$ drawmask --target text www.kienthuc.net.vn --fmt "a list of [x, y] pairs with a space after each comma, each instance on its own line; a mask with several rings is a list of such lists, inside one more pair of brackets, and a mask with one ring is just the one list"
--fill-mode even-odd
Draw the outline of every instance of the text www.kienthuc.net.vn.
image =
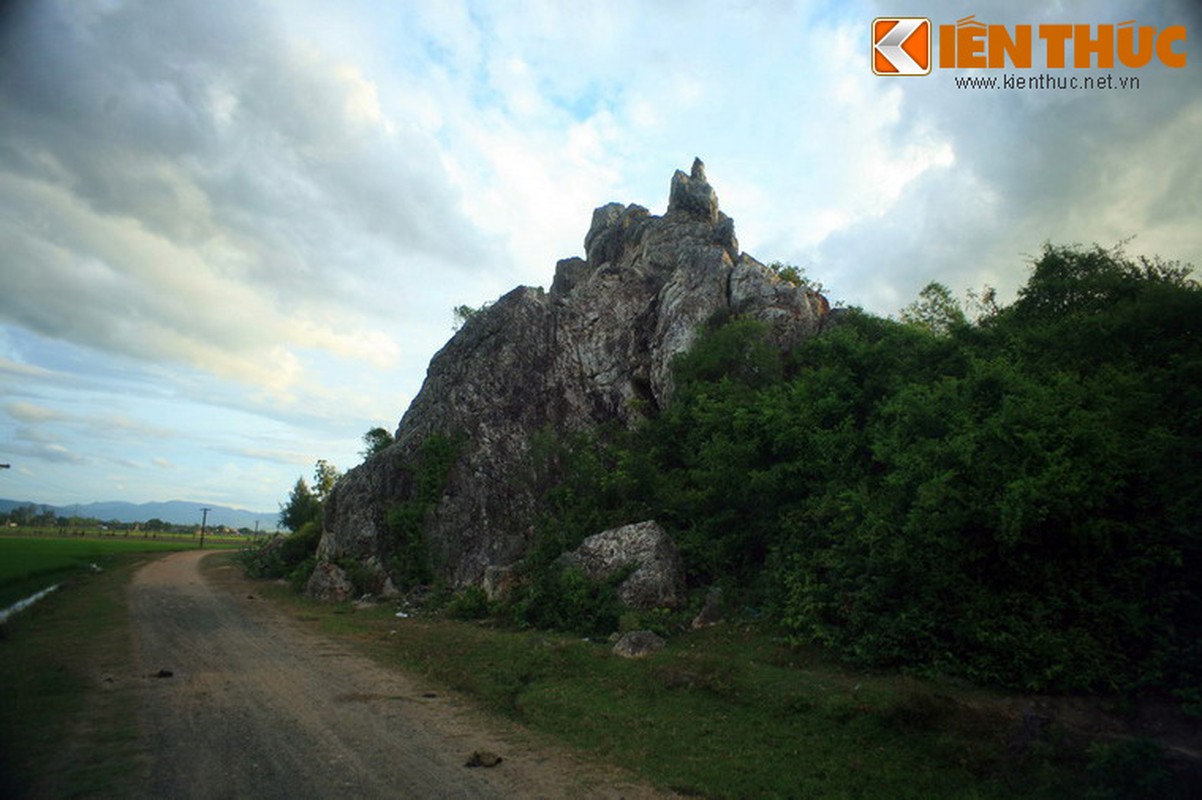
[[1064, 76], [1045, 74], [1031, 76], [1025, 75], [1004, 74], [987, 76], [982, 75], [954, 76], [954, 84], [957, 89], [975, 90], [1017, 90], [1106, 91], [1118, 91], [1139, 90], [1141, 79], [1137, 76], [1118, 76], [1111, 74], [1095, 76], [1068, 75]]

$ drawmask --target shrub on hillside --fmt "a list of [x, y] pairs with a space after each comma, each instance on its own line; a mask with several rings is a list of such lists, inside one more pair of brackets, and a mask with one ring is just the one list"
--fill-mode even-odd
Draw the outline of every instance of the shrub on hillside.
[[319, 522], [309, 521], [292, 534], [275, 536], [250, 544], [238, 551], [236, 558], [250, 578], [288, 578], [306, 563], [314, 559], [322, 531]]

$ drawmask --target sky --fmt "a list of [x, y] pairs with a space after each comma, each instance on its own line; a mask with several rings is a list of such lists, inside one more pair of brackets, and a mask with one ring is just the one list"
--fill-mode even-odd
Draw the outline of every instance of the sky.
[[[0, 497], [51, 504], [182, 499], [273, 512], [320, 458], [345, 470], [361, 462], [362, 434], [376, 425], [393, 431], [424, 377], [429, 360], [452, 334], [454, 306], [489, 302], [517, 285], [550, 286], [556, 260], [580, 254], [593, 209], [614, 200], [664, 212], [671, 175], [699, 156], [746, 253], [803, 267], [834, 302], [894, 316], [934, 279], [961, 295], [990, 286], [1011, 300], [1045, 242], [1107, 246], [1202, 266], [1202, 15], [1194, 2], [787, 2], [783, 0], [564, 2], [241, 0], [42, 0], [4, 4], [0, 17], [0, 464]], [[971, 14], [988, 24], [1185, 25], [1185, 67], [1048, 70], [1039, 52], [1032, 69], [939, 69], [920, 77], [876, 76], [871, 69], [871, 22], [878, 16], [924, 16], [941, 26]], [[1061, 75], [1139, 77], [1138, 89], [959, 89], [956, 77]]]

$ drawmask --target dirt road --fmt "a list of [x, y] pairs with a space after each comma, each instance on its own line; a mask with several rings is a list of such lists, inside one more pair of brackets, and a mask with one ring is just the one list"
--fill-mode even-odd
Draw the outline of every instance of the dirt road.
[[[248, 593], [230, 567], [228, 577], [205, 578], [197, 567], [204, 553], [192, 550], [156, 560], [140, 570], [129, 589], [140, 669], [146, 678], [139, 705], [150, 758], [148, 795], [158, 798], [332, 798], [658, 797], [614, 771], [584, 762], [518, 728], [487, 718], [445, 693], [375, 663], [311, 632]], [[465, 763], [476, 750], [499, 754], [504, 760], [493, 768], [466, 768]]]

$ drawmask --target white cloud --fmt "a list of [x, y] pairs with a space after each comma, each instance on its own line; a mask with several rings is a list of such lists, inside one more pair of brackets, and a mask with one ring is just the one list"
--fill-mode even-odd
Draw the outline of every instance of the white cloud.
[[29, 379], [44, 380], [53, 377], [53, 373], [49, 370], [33, 365], [13, 361], [7, 358], [0, 357], [0, 372], [19, 379]]
[[31, 423], [53, 421], [67, 418], [61, 411], [32, 403], [21, 401], [14, 401], [4, 405], [3, 410], [12, 418], [20, 422]]
[[24, 426], [17, 428], [5, 449], [12, 454], [50, 463], [77, 465], [91, 463], [92, 459], [70, 449], [55, 437], [43, 433], [41, 428]]

